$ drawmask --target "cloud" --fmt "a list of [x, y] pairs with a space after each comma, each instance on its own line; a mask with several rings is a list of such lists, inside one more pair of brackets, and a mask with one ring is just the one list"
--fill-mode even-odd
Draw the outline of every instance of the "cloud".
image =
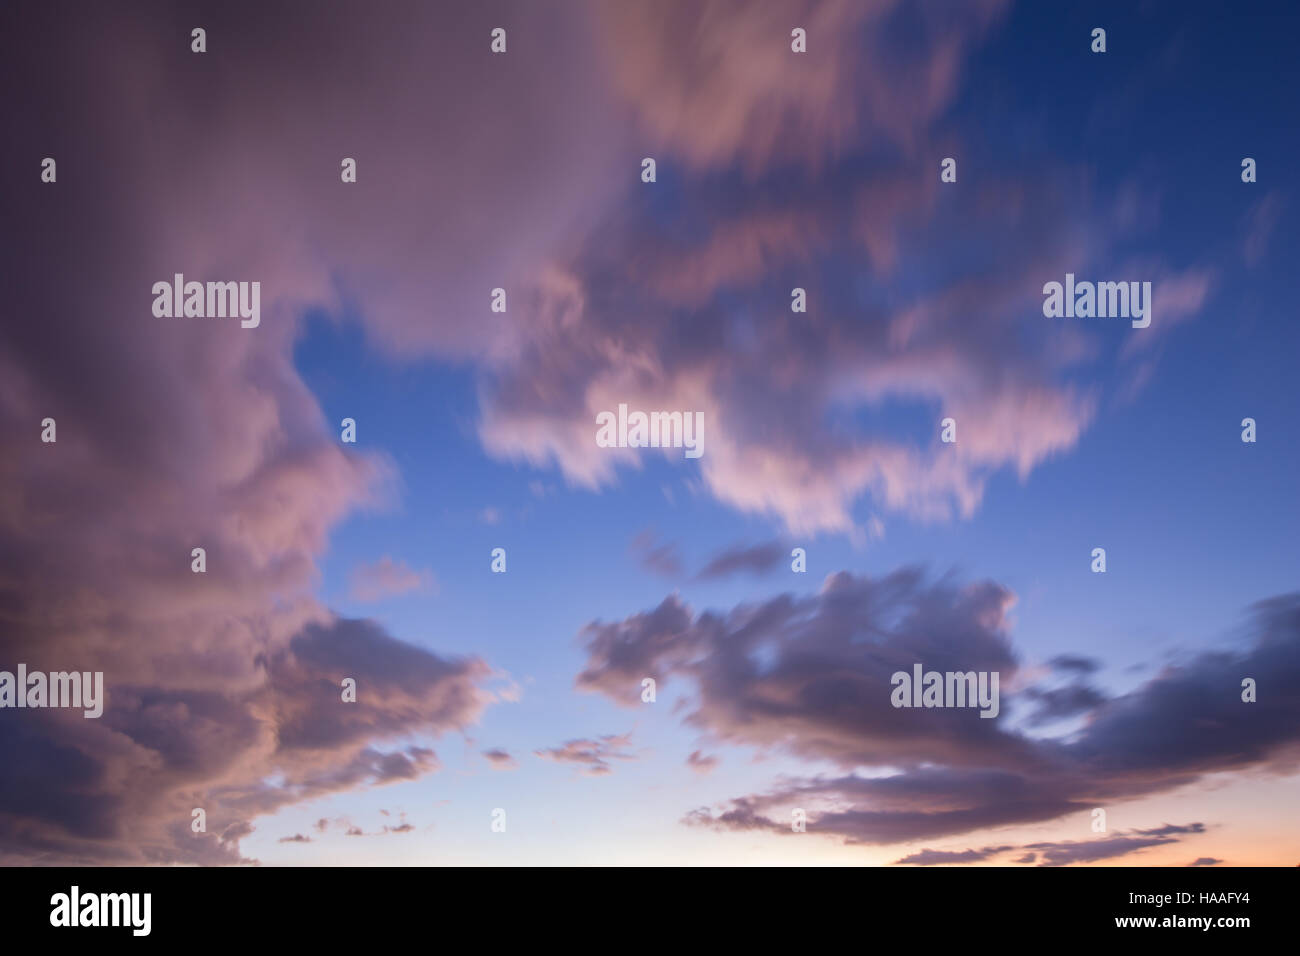
[[277, 841], [280, 843], [308, 843], [313, 842], [311, 838], [299, 833], [291, 836], [282, 837]]
[[[471, 364], [480, 393], [479, 439], [490, 455], [559, 469], [570, 483], [596, 489], [643, 460], [634, 450], [595, 447], [594, 413], [626, 400], [705, 413], [704, 487], [733, 509], [771, 516], [791, 530], [861, 534], [860, 502], [933, 521], [973, 515], [993, 474], [1011, 468], [1020, 477], [1074, 446], [1095, 415], [1096, 395], [1060, 375], [1057, 360], [1077, 335], [1041, 323], [1040, 273], [1059, 275], [1095, 250], [1094, 201], [1082, 170], [988, 177], [939, 201], [937, 176], [917, 177], [953, 147], [945, 120], [967, 58], [989, 36], [1008, 4], [814, 2], [779, 10], [730, 0], [724, 3], [508, 5], [514, 33], [531, 38], [497, 59], [455, 43], [429, 72], [424, 35], [484, 35], [496, 22], [491, 10], [404, 8], [402, 31], [379, 29], [358, 45], [347, 13], [327, 10], [306, 26], [286, 11], [232, 2], [215, 14], [210, 33], [253, 31], [259, 42], [225, 49], [211, 73], [178, 75], [166, 38], [185, 25], [180, 12], [132, 22], [90, 15], [104, 50], [131, 50], [132, 71], [110, 71], [94, 56], [60, 48], [68, 67], [25, 51], [9, 65], [17, 85], [37, 88], [23, 139], [79, 135], [117, 186], [115, 197], [76, 196], [79, 218], [53, 222], [55, 232], [84, 229], [77, 269], [110, 279], [95, 295], [133, 303], [154, 279], [176, 272], [259, 275], [271, 314], [255, 334], [232, 339], [213, 326], [201, 335], [241, 349], [259, 369], [233, 407], [206, 386], [239, 363], [195, 346], [174, 362], [152, 344], [121, 364], [121, 379], [195, 391], [211, 409], [250, 406], [271, 436], [281, 407], [268, 393], [282, 386], [304, 391], [292, 367], [291, 342], [306, 311], [359, 320], [369, 342], [396, 359], [436, 356]], [[357, 183], [341, 187], [336, 165], [303, 175], [303, 157], [343, 156], [367, 143]], [[927, 422], [953, 415], [962, 425], [957, 445], [940, 445], [930, 429], [891, 428], [895, 410]], [[198, 177], [222, 175], [223, 193], [180, 217], [168, 215]], [[211, 421], [231, 432], [218, 451], [236, 458], [252, 449], [220, 415], [206, 415], [190, 444], [199, 462]], [[141, 167], [137, 150], [160, 113], [176, 117], [175, 133]], [[153, 394], [114, 404], [108, 428], [168, 405]], [[633, 174], [644, 150], [658, 154], [664, 174], [652, 202]], [[17, 395], [53, 357], [0, 364]], [[811, 261], [852, 261], [871, 260], [863, 275], [821, 281]], [[465, 320], [487, 312], [485, 289], [507, 288], [510, 307], [492, 323]], [[16, 210], [19, 226], [43, 224], [45, 193], [32, 192]], [[110, 328], [144, 328], [132, 309], [89, 332], [90, 356]], [[447, 140], [467, 116], [493, 116], [480, 137]], [[797, 15], [809, 33], [809, 54], [790, 52], [790, 21]], [[196, 340], [193, 322], [167, 325], [168, 348]], [[344, 76], [321, 50], [351, 49], [356, 70]], [[788, 311], [792, 286], [806, 286], [813, 304], [806, 315]], [[225, 108], [201, 117], [188, 108], [217, 89]], [[57, 18], [34, 13], [33, 35], [60, 36]], [[40, 303], [38, 291], [19, 306], [54, 315], [80, 314]], [[261, 520], [274, 519], [281, 489], [267, 489]], [[78, 388], [108, 395], [93, 368]], [[99, 235], [129, 236], [107, 258]], [[303, 395], [301, 413], [320, 426], [317, 404]], [[431, 154], [440, 156], [438, 176], [424, 175]], [[518, 156], [529, 155], [528, 176], [516, 175]], [[925, 284], [906, 270], [928, 262]], [[329, 129], [309, 121], [328, 109]], [[933, 265], [936, 243], [952, 253]]]
[[657, 574], [667, 577], [674, 577], [682, 574], [682, 563], [676, 542], [658, 543], [654, 530], [646, 529], [638, 534], [631, 543], [631, 551], [643, 568]]
[[[288, 652], [272, 661], [271, 684], [277, 699], [278, 750], [283, 753], [306, 753], [375, 738], [393, 737], [419, 730], [436, 732], [443, 728], [463, 728], [473, 723], [490, 698], [477, 686], [491, 674], [480, 658], [443, 658], [387, 635], [378, 625], [371, 621], [339, 619], [330, 626], [311, 625], [291, 641]], [[349, 676], [357, 682], [356, 703], [339, 704], [341, 679]], [[418, 763], [433, 764], [433, 751], [413, 746], [404, 751]], [[402, 775], [411, 761], [389, 759], [386, 768], [395, 775]]]
[[[1007, 6], [993, 1], [920, 14], [900, 4], [819, 3], [775, 12], [750, 3], [599, 5], [599, 34], [613, 49], [614, 88], [637, 115], [642, 134], [627, 146], [658, 154], [666, 181], [654, 184], [657, 204], [632, 194], [530, 279], [520, 312], [483, 378], [480, 439], [493, 456], [559, 469], [573, 485], [598, 489], [645, 460], [635, 449], [601, 449], [593, 442], [595, 414], [624, 402], [640, 407], [690, 409], [705, 415], [706, 448], [698, 466], [706, 488], [720, 501], [741, 511], [773, 516], [793, 532], [865, 533], [853, 511], [865, 495], [879, 508], [937, 521], [974, 513], [992, 473], [1011, 467], [1022, 478], [1041, 462], [1072, 448], [1094, 415], [1096, 396], [1055, 375], [1072, 332], [1042, 323], [1039, 273], [1062, 274], [1091, 249], [1086, 181], [1080, 172], [1016, 175], [955, 192], [940, 204], [938, 178], [916, 176], [916, 163], [938, 164], [932, 128], [955, 92], [962, 61]], [[865, 248], [873, 274], [822, 283], [811, 263], [859, 259]], [[891, 420], [961, 421], [959, 443], [943, 446], [935, 433], [887, 427]], [[921, 285], [897, 282], [902, 263], [931, 260], [937, 242], [953, 252]], [[816, 54], [791, 54], [788, 30], [795, 14], [802, 15]], [[789, 311], [792, 286], [805, 287], [812, 304], [805, 315]], [[880, 149], [883, 142], [905, 150], [906, 160]]]
[[1005, 748], [1008, 742], [991, 720], [968, 720], [968, 713], [951, 710], [920, 712], [903, 721], [890, 703], [891, 675], [922, 661], [928, 670], [999, 670], [1005, 683], [1018, 668], [1005, 633], [1004, 617], [1012, 601], [1009, 591], [989, 582], [961, 586], [952, 580], [928, 581], [919, 569], [906, 569], [877, 580], [841, 573], [828, 576], [817, 594], [802, 598], [784, 594], [758, 605], [741, 605], [728, 612], [695, 614], [674, 594], [653, 611], [610, 624], [592, 622], [580, 634], [588, 653], [587, 666], [576, 679], [579, 689], [598, 691], [625, 705], [639, 705], [640, 679], [652, 676], [661, 686], [685, 678], [699, 688], [687, 723], [704, 728], [723, 742], [787, 749], [851, 766], [898, 761], [977, 762], [986, 747]]
[[[413, 744], [387, 751], [375, 742], [418, 734], [437, 735], [469, 725], [488, 700], [476, 685], [488, 671], [478, 660], [447, 660], [389, 637], [367, 622], [338, 621], [309, 626], [277, 652], [262, 651], [258, 680], [220, 690], [128, 682], [123, 669], [105, 665], [109, 702], [102, 718], [86, 728], [48, 712], [29, 713], [0, 743], [0, 754], [20, 788], [0, 794], [0, 837], [8, 859], [74, 860], [104, 863], [239, 862], [238, 841], [252, 830], [248, 820], [288, 805], [349, 789], [411, 779], [438, 769], [433, 750]], [[189, 833], [190, 808], [197, 804], [206, 808], [211, 835]], [[345, 674], [358, 680], [357, 703], [342, 703], [339, 682]]]
[[[427, 36], [494, 26], [487, 12], [407, 9], [399, 31], [379, 27], [358, 45], [352, 15], [324, 10], [307, 24], [291, 12], [235, 2], [212, 12], [208, 35], [253, 37], [205, 60], [212, 70], [186, 71], [188, 14], [167, 8], [127, 20], [87, 7], [78, 23], [97, 44], [75, 44], [55, 11], [24, 10], [25, 42], [3, 59], [6, 79], [36, 92], [10, 131], [17, 140], [51, 143], [57, 157], [95, 156], [96, 177], [61, 175], [57, 195], [19, 188], [6, 202], [6, 320], [0, 323], [0, 618], [0, 657], [56, 669], [103, 670], [109, 703], [100, 721], [32, 711], [8, 721], [0, 747], [8, 785], [0, 790], [0, 863], [233, 863], [256, 815], [335, 791], [412, 778], [438, 767], [434, 751], [411, 739], [459, 731], [490, 701], [477, 685], [490, 671], [480, 659], [448, 659], [385, 634], [377, 625], [340, 620], [311, 597], [330, 532], [347, 516], [396, 501], [396, 468], [384, 456], [344, 446], [294, 365], [294, 347], [310, 309], [335, 319], [357, 307], [369, 341], [391, 351], [489, 356], [495, 334], [462, 319], [485, 309], [485, 291], [551, 256], [558, 238], [610, 196], [613, 119], [576, 12], [519, 8], [512, 22], [535, 40], [500, 63], [453, 43], [429, 72]], [[182, 271], [189, 279], [260, 281], [262, 313], [258, 329], [216, 319], [159, 319], [150, 314], [151, 285]], [[337, 161], [365, 142], [355, 192], [341, 193]], [[472, 143], [445, 137], [470, 114], [496, 117]], [[48, 415], [58, 422], [58, 443], [43, 445], [33, 427]], [[547, 188], [512, 174], [525, 153]], [[207, 808], [209, 833], [189, 831], [193, 806]], [[339, 700], [342, 677], [358, 680], [357, 704]], [[352, 69], [340, 73], [329, 50], [350, 49]], [[190, 572], [193, 547], [206, 549], [206, 574]], [[173, 134], [160, 140], [149, 132], [166, 116]], [[417, 197], [404, 185], [419, 179], [428, 187]], [[423, 175], [436, 152], [439, 175]], [[517, 222], [503, 237], [501, 216]]]
[[698, 773], [707, 774], [717, 767], [720, 761], [716, 755], [705, 755], [701, 751], [697, 750], [688, 755], [686, 763], [693, 770]]
[[1169, 832], [1146, 831], [1134, 831], [1134, 833], [1148, 835], [1119, 835], [1092, 840], [1029, 844], [1026, 848], [1038, 851], [1041, 857], [1040, 866], [1059, 866], [1114, 858], [1152, 847], [1179, 842], [1171, 833], [1202, 832], [1204, 826], [1196, 824], [1191, 828], [1174, 828]]
[[[635, 707], [641, 677], [682, 684], [684, 723], [721, 743], [841, 768], [844, 773], [782, 779], [770, 789], [690, 812], [684, 822], [717, 828], [788, 833], [790, 807], [807, 808], [808, 829], [849, 843], [891, 844], [963, 834], [993, 827], [1050, 821], [1106, 803], [1175, 790], [1213, 773], [1251, 769], [1286, 771], [1300, 742], [1300, 697], [1277, 693], [1245, 705], [1239, 696], [1242, 677], [1265, 674], [1281, 688], [1300, 681], [1300, 592], [1253, 605], [1240, 646], [1196, 655], [1123, 695], [1090, 700], [1084, 726], [1066, 738], [1026, 736], [1004, 715], [1046, 698], [1031, 684], [1017, 691], [1018, 660], [1007, 633], [1011, 594], [991, 581], [962, 585], [950, 577], [931, 582], [917, 569], [902, 569], [877, 580], [841, 572], [828, 577], [817, 594], [802, 597], [786, 594], [726, 611], [694, 611], [674, 594], [653, 610], [610, 623], [594, 621], [579, 634], [588, 656], [576, 686]], [[891, 674], [919, 662], [930, 671], [999, 671], [1004, 717], [991, 721], [966, 708], [896, 709], [890, 705]], [[1202, 830], [1195, 824], [1133, 831], [1112, 843], [1035, 845], [1046, 865], [1125, 853]]]
[[1189, 867], [1208, 866], [1214, 866], [1225, 862], [1221, 859], [1210, 857], [1200, 857], [1188, 864]]
[[506, 750], [499, 748], [493, 748], [482, 752], [482, 754], [492, 767], [497, 770], [509, 770], [516, 769], [518, 765], [515, 759]]
[[1083, 841], [1029, 844], [1023, 847], [1007, 846], [991, 846], [961, 851], [942, 851], [926, 849], [908, 855], [894, 862], [898, 864], [928, 865], [974, 863], [1007, 851], [1032, 850], [1013, 862], [1021, 864], [1032, 864], [1041, 857], [1040, 866], [1058, 866], [1113, 858], [1151, 847], [1177, 842], [1176, 835], [1204, 833], [1204, 824], [1195, 823], [1184, 826], [1168, 826], [1151, 830], [1134, 830], [1129, 833]]
[[897, 864], [931, 865], [978, 862], [1015, 848], [1010, 846], [991, 846], [978, 849], [970, 849], [962, 851], [942, 851], [927, 849], [909, 855], [893, 862]]
[[609, 760], [628, 760], [635, 759], [634, 755], [622, 749], [630, 744], [630, 733], [619, 735], [604, 735], [595, 739], [582, 738], [570, 740], [558, 747], [536, 750], [535, 755], [560, 763], [571, 763], [579, 766], [583, 774], [590, 776], [599, 776], [613, 773]]
[[1242, 245], [1242, 257], [1247, 265], [1253, 267], [1258, 265], [1266, 255], [1271, 239], [1286, 203], [1280, 194], [1275, 191], [1267, 194], [1261, 199], [1252, 204], [1245, 214], [1243, 230], [1245, 235]]
[[390, 556], [384, 556], [377, 563], [358, 565], [351, 574], [351, 592], [354, 599], [360, 601], [375, 601], [412, 592], [429, 592], [437, 587], [432, 571], [427, 570], [415, 571], [401, 561], [394, 561]]
[[1053, 657], [1048, 664], [1053, 670], [1085, 676], [1093, 674], [1100, 670], [1101, 662], [1081, 655], [1064, 654]]
[[778, 540], [750, 546], [734, 546], [713, 557], [697, 576], [700, 580], [709, 580], [724, 577], [742, 570], [759, 575], [771, 570], [783, 561], [789, 553], [789, 549], [784, 542]]
[[[706, 488], [719, 500], [741, 511], [775, 516], [792, 532], [861, 532], [852, 510], [864, 495], [880, 508], [935, 521], [974, 513], [991, 474], [1008, 467], [1023, 478], [1039, 463], [1072, 447], [1093, 417], [1097, 398], [1088, 390], [1054, 378], [1055, 350], [1065, 331], [1041, 323], [1039, 291], [1024, 280], [1025, 269], [1063, 272], [1068, 263], [1069, 237], [1042, 235], [1042, 220], [1070, 221], [1057, 200], [1045, 195], [995, 214], [1006, 221], [987, 224], [1014, 245], [1017, 267], [996, 275], [940, 277], [935, 290], [885, 304], [848, 301], [840, 290], [814, 288], [814, 315], [789, 312], [791, 278], [786, 263], [772, 263], [748, 285], [726, 284], [690, 293], [701, 304], [677, 307], [680, 278], [662, 287], [660, 273], [680, 277], [680, 270], [654, 264], [666, 247], [699, 264], [712, 252], [684, 236], [665, 235], [648, 212], [627, 212], [537, 286], [536, 300], [526, 303], [529, 324], [516, 355], [495, 365], [485, 381], [480, 437], [490, 454], [543, 467], [556, 464], [573, 484], [594, 489], [615, 483], [620, 468], [642, 466], [638, 449], [599, 448], [594, 441], [596, 414], [619, 405], [694, 410], [705, 416], [705, 451], [698, 464]], [[698, 210], [702, 229], [737, 230], [726, 202], [687, 184], [682, 200]], [[822, 209], [832, 193], [853, 188], [847, 172], [787, 204]], [[934, 434], [900, 433], [883, 413], [895, 410], [936, 422]], [[963, 213], [981, 218], [977, 210], [945, 211], [934, 229], [963, 237], [970, 229], [955, 220]], [[936, 423], [949, 415], [961, 423], [957, 444], [939, 443]], [[722, 263], [709, 271], [732, 283], [741, 275]], [[739, 313], [725, 302], [740, 294], [753, 303]], [[837, 250], [852, 256], [853, 238], [841, 237]], [[681, 461], [669, 448], [642, 453]], [[709, 316], [710, 332], [700, 335], [700, 314]], [[766, 216], [808, 216], [807, 212], [774, 211]], [[782, 250], [762, 240], [766, 256]]]
[[[775, 8], [736, 0], [672, 0], [664, 3], [597, 4], [598, 17], [613, 55], [615, 87], [637, 112], [644, 138], [698, 170], [738, 165], [750, 175], [770, 165], [795, 163], [816, 169], [852, 143], [882, 140], [907, 150], [916, 148], [917, 130], [935, 119], [957, 93], [958, 69], [966, 48], [980, 37], [1007, 4], [1001, 0], [989, 0], [952, 7], [926, 1], [911, 19], [899, 1], [865, 4], [842, 0], [801, 0]], [[806, 28], [809, 53], [800, 56], [791, 52], [791, 29], [795, 24]], [[915, 43], [898, 44], [896, 30], [911, 26]]]
[[[521, 312], [483, 377], [480, 440], [492, 456], [558, 470], [572, 485], [597, 490], [659, 455], [696, 471], [714, 499], [742, 512], [770, 516], [792, 533], [835, 532], [863, 538], [877, 519], [861, 517], [862, 504], [932, 522], [969, 517], [979, 508], [992, 475], [1007, 469], [1023, 479], [1044, 462], [1072, 450], [1096, 416], [1099, 394], [1066, 369], [1097, 354], [1096, 332], [1042, 320], [1042, 281], [1106, 258], [1116, 203], [1099, 200], [1084, 168], [1020, 169], [945, 193], [936, 176], [917, 176], [954, 150], [953, 132], [941, 123], [967, 56], [987, 35], [1007, 5], [995, 2], [940, 7], [828, 2], [772, 11], [751, 3], [601, 4], [598, 35], [612, 46], [613, 88], [634, 111], [641, 134], [626, 146], [658, 157], [662, 181], [632, 193], [530, 279]], [[598, 448], [593, 440], [595, 416], [624, 402], [635, 407], [689, 409], [705, 416], [705, 450], [697, 465], [685, 466], [675, 451]], [[1202, 307], [1209, 273], [1150, 264], [1159, 281], [1156, 322], [1167, 329]], [[814, 51], [805, 56], [789, 52], [789, 24], [802, 17]], [[938, 442], [938, 423], [947, 416], [960, 423], [955, 445]], [[807, 313], [790, 312], [795, 286], [808, 295]]]
[[1028, 719], [1033, 724], [1043, 724], [1074, 717], [1087, 713], [1104, 702], [1107, 698], [1098, 690], [1085, 684], [1070, 684], [1060, 687], [1046, 689], [1035, 686], [1027, 687], [1023, 692], [1026, 699], [1034, 701], [1038, 707]]
[[[789, 15], [751, 5], [511, 5], [512, 53], [495, 59], [473, 44], [444, 44], [431, 62], [429, 36], [488, 36], [493, 10], [404, 5], [400, 30], [380, 24], [358, 45], [354, 15], [323, 8], [309, 20], [275, 5], [228, 3], [210, 12], [209, 35], [249, 37], [188, 70], [188, 13], [168, 8], [131, 19], [89, 6], [78, 18], [95, 45], [70, 44], [58, 10], [25, 9], [27, 36], [0, 68], [28, 96], [9, 131], [14, 142], [49, 143], [58, 156], [94, 156], [95, 177], [62, 174], [56, 191], [30, 177], [6, 197], [6, 320], [0, 327], [0, 655], [38, 667], [104, 670], [110, 705], [99, 722], [34, 711], [10, 722], [0, 752], [10, 786], [0, 791], [0, 863], [236, 863], [253, 817], [320, 795], [433, 773], [437, 754], [410, 738], [460, 731], [488, 704], [485, 661], [442, 657], [362, 621], [341, 620], [311, 597], [330, 532], [351, 514], [396, 502], [396, 466], [383, 456], [345, 447], [294, 365], [294, 349], [308, 313], [360, 323], [367, 342], [394, 358], [438, 357], [471, 363], [481, 392], [479, 438], [491, 454], [559, 468], [571, 483], [598, 488], [641, 460], [631, 451], [594, 448], [592, 411], [628, 399], [707, 414], [703, 485], [729, 507], [773, 516], [791, 528], [853, 532], [860, 498], [930, 520], [974, 513], [994, 472], [1030, 470], [1073, 447], [1093, 417], [1095, 395], [1056, 374], [1066, 340], [1040, 323], [1020, 321], [1040, 300], [1028, 275], [1061, 274], [1087, 250], [1089, 196], [1068, 174], [989, 181], [946, 202], [906, 183], [906, 166], [936, 160], [933, 128], [957, 91], [961, 65], [1006, 4], [985, 2], [918, 18], [898, 3], [803, 6], [813, 52], [796, 62], [788, 46]], [[151, 316], [149, 289], [179, 271], [191, 278], [260, 281], [262, 325]], [[826, 726], [829, 759], [909, 751], [879, 724], [864, 737], [828, 707], [795, 721], [785, 739], [756, 696], [737, 705], [757, 718], [752, 732], [706, 704], [699, 716], [759, 745], [800, 746], [811, 728]], [[613, 688], [640, 659], [683, 679], [672, 653], [691, 653], [702, 626], [681, 604], [643, 624], [685, 623], [596, 662], [591, 686]], [[922, 749], [942, 760], [1009, 746], [1027, 762], [1043, 748], [940, 721]], [[929, 421], [950, 413], [961, 423], [957, 446], [852, 423], [900, 407]], [[861, 285], [800, 278], [809, 250], [871, 260]], [[949, 235], [959, 248], [921, 294], [899, 273]], [[665, 148], [654, 202], [633, 178], [644, 143]], [[341, 185], [337, 161], [365, 143], [357, 184]], [[508, 287], [509, 313], [488, 323], [486, 289]], [[859, 689], [873, 678], [861, 667], [840, 684], [816, 677], [817, 690]], [[976, 649], [998, 660], [1006, 645], [975, 625]], [[196, 796], [209, 808], [209, 835], [188, 831]], [[808, 283], [810, 313], [789, 312], [789, 290]], [[35, 422], [56, 417], [59, 442], [41, 444]], [[191, 548], [207, 549], [207, 573], [190, 573]], [[343, 677], [357, 679], [357, 704], [338, 700]], [[692, 211], [686, 220], [662, 217], [663, 200]], [[691, 664], [721, 680], [727, 670], [697, 658]], [[780, 706], [800, 715], [790, 679]], [[471, 117], [480, 136], [448, 137]], [[893, 42], [909, 25], [918, 43]]]
[[255, 829], [252, 825], [245, 821], [236, 821], [225, 828], [221, 833], [218, 840], [223, 844], [233, 847], [244, 837], [250, 835]]
[[410, 823], [406, 820], [406, 813], [400, 814], [400, 823], [396, 825], [383, 825], [381, 833], [388, 834], [392, 833], [399, 834], [412, 832], [416, 829], [414, 825]]
[[683, 818], [686, 824], [724, 830], [763, 830], [779, 835], [790, 831], [788, 817], [791, 807], [804, 807], [808, 813], [808, 832], [837, 838], [847, 845], [887, 845], [957, 835], [992, 827], [1054, 820], [1070, 812], [1086, 812], [1083, 803], [1072, 802], [1066, 786], [1053, 787], [1011, 772], [989, 770], [961, 771], [919, 769], [872, 779], [853, 775], [787, 781], [767, 792], [734, 798], [718, 809], [700, 808]]
[[1140, 835], [1163, 837], [1172, 835], [1193, 834], [1203, 833], [1206, 829], [1203, 823], [1194, 823], [1187, 825], [1171, 825], [1167, 824], [1157, 828], [1145, 829], [1137, 829], [1130, 832]]
[[1215, 277], [1214, 271], [1206, 268], [1191, 268], [1178, 273], [1166, 273], [1159, 276], [1153, 283], [1150, 305], [1151, 327], [1142, 331], [1150, 333], [1126, 338], [1120, 354], [1125, 358], [1129, 358], [1152, 346], [1176, 326], [1190, 319], [1200, 312], [1209, 296]]

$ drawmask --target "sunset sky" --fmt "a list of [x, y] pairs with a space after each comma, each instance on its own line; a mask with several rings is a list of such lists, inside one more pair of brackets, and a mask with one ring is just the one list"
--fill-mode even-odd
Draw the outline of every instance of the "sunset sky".
[[[1300, 446], [1295, 218], [1300, 14], [1280, 3], [827, 0], [39, 4], [22, 0], [0, 10], [5, 125], [0, 343], [0, 669], [103, 671], [108, 703], [97, 721], [70, 710], [0, 710], [0, 864], [644, 864], [1295, 865], [1300, 862]], [[913, 666], [1001, 674], [1001, 714], [890, 707], [890, 675]], [[704, 412], [704, 452], [597, 447], [595, 415], [619, 407]], [[262, 321], [153, 315], [151, 286], [178, 273], [200, 281], [260, 281]], [[1088, 281], [1151, 281], [1152, 319], [1044, 317], [1042, 286], [1069, 274]], [[957, 182], [939, 181], [943, 158], [956, 158]]]

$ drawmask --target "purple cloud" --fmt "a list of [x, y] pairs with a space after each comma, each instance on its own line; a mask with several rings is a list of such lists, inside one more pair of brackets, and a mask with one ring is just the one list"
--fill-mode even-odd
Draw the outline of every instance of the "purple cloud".
[[507, 751], [501, 748], [494, 748], [482, 751], [482, 756], [489, 761], [489, 763], [495, 770], [512, 770], [517, 768], [518, 764], [512, 755]]
[[979, 849], [970, 849], [962, 851], [944, 851], [925, 849], [899, 859], [894, 864], [910, 864], [924, 866], [946, 864], [979, 862], [1001, 853], [1014, 849], [1012, 846], [990, 846]]
[[750, 546], [738, 545], [727, 549], [713, 557], [697, 575], [700, 580], [710, 580], [724, 577], [743, 571], [755, 574], [763, 574], [773, 569], [789, 556], [790, 548], [783, 542], [778, 540]]
[[[1122, 696], [1091, 700], [1083, 728], [1068, 738], [1024, 736], [1007, 719], [987, 720], [964, 708], [896, 709], [890, 703], [892, 673], [922, 661], [927, 671], [1000, 671], [1012, 713], [1019, 701], [1042, 702], [1033, 685], [1014, 692], [1018, 665], [1006, 631], [1011, 594], [991, 582], [959, 586], [949, 579], [929, 584], [919, 570], [904, 570], [879, 579], [832, 574], [815, 596], [786, 595], [720, 612], [695, 612], [673, 595], [656, 608], [613, 623], [593, 622], [581, 632], [588, 659], [576, 685], [635, 707], [641, 677], [683, 684], [686, 724], [719, 742], [842, 767], [843, 775], [781, 780], [774, 788], [689, 813], [686, 822], [715, 828], [788, 832], [791, 807], [807, 808], [809, 830], [854, 843], [889, 844], [954, 835], [999, 826], [1049, 821], [1105, 803], [1173, 790], [1209, 774], [1247, 768], [1285, 770], [1285, 755], [1300, 739], [1300, 699], [1288, 693], [1262, 694], [1256, 703], [1242, 703], [1239, 684], [1244, 676], [1267, 675], [1270, 687], [1289, 687], [1300, 680], [1300, 592], [1255, 604], [1248, 627], [1252, 639], [1240, 647], [1197, 655]], [[1046, 866], [1128, 852], [1201, 830], [1198, 824], [1132, 831], [1113, 843], [1035, 845]]]

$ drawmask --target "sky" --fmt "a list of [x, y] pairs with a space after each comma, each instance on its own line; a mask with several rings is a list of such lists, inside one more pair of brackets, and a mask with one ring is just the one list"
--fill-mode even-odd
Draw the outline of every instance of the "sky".
[[[1293, 222], [1297, 14], [1282, 4], [942, 2], [489, 2], [284, 5], [9, 3], [0, 30], [5, 89], [3, 318], [0, 343], [0, 669], [104, 672], [105, 712], [0, 708], [0, 861], [8, 865], [1296, 865], [1300, 739], [1300, 436]], [[1000, 675], [1000, 713], [892, 706], [892, 675], [912, 668]], [[152, 286], [179, 273], [196, 281], [260, 281], [261, 321], [154, 314]], [[596, 416], [619, 408], [701, 412], [704, 449], [600, 447]], [[1045, 316], [1043, 286], [1077, 280], [1151, 282], [1151, 320]]]

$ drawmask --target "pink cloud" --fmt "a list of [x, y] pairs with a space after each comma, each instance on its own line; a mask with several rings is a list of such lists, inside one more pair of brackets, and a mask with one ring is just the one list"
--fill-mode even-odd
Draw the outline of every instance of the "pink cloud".
[[602, 776], [612, 773], [611, 760], [635, 760], [635, 755], [623, 749], [630, 745], [631, 732], [620, 735], [604, 735], [594, 739], [583, 738], [570, 740], [560, 746], [534, 751], [537, 756], [551, 761], [578, 765], [585, 776]]
[[351, 591], [354, 598], [360, 601], [372, 601], [413, 592], [427, 592], [436, 589], [436, 581], [431, 571], [427, 569], [416, 571], [401, 561], [395, 561], [387, 555], [373, 564], [363, 564], [354, 568], [351, 577]]
[[[634, 107], [651, 147], [668, 149], [695, 170], [737, 164], [751, 177], [770, 164], [795, 162], [816, 170], [856, 140], [877, 135], [908, 149], [915, 147], [917, 130], [936, 117], [956, 92], [959, 67], [968, 44], [979, 38], [1007, 4], [1001, 0], [983, 0], [958, 7], [926, 2], [919, 5], [925, 52], [913, 58], [888, 41], [885, 27], [903, 5], [895, 0], [857, 3], [852, 0], [803, 0], [774, 6], [734, 0], [672, 0], [662, 3], [597, 4], [618, 92]], [[791, 50], [791, 29], [796, 26], [806, 29], [808, 53], [798, 55]]]

